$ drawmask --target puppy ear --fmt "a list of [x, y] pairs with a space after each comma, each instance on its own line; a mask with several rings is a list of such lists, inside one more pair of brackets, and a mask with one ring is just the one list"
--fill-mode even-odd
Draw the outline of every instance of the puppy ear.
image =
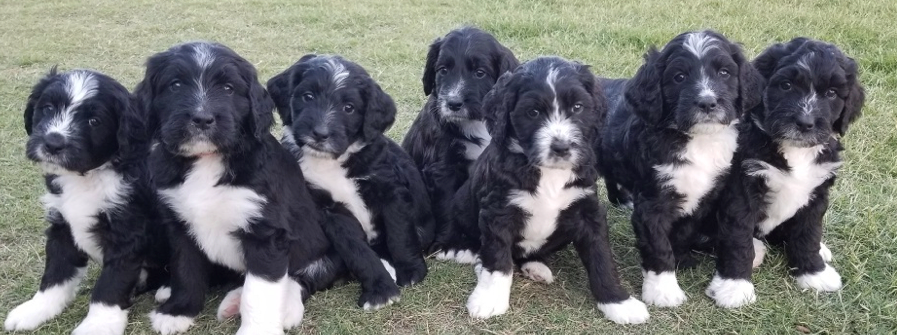
[[502, 45], [498, 44], [497, 49], [498, 47], [497, 53], [494, 60], [494, 68], [496, 69], [499, 76], [504, 73], [513, 71], [519, 66], [519, 62], [511, 50]]
[[366, 108], [364, 113], [363, 130], [363, 136], [366, 141], [370, 141], [382, 135], [385, 131], [391, 127], [395, 120], [396, 112], [396, 107], [392, 98], [386, 93], [382, 89], [373, 79], [368, 79], [369, 82], [367, 91]]
[[282, 122], [287, 125], [292, 123], [290, 102], [291, 98], [292, 90], [289, 77], [295, 66], [293, 66], [268, 80], [266, 86]]
[[732, 52], [731, 56], [738, 66], [739, 95], [735, 105], [741, 109], [739, 115], [742, 116], [762, 102], [762, 93], [765, 86], [765, 79], [760, 73], [744, 56], [742, 49], [739, 45], [732, 43], [731, 48]]
[[50, 83], [52, 78], [57, 75], [57, 69], [58, 65], [54, 65], [50, 70], [32, 89], [27, 101], [23, 117], [24, 119], [24, 125], [27, 135], [30, 136], [33, 131], [33, 125], [34, 113], [38, 100], [46, 88]]
[[779, 60], [793, 53], [808, 40], [807, 38], [799, 37], [793, 39], [787, 43], [778, 43], [771, 46], [766, 49], [752, 61], [752, 64], [757, 71], [766, 79], [770, 78], [778, 66]]
[[243, 71], [242, 78], [249, 88], [247, 97], [250, 101], [250, 128], [254, 136], [259, 140], [264, 134], [269, 133], [270, 129], [274, 122], [273, 111], [275, 104], [271, 97], [264, 87], [259, 83], [257, 73], [254, 67], [247, 61], [239, 58], [238, 63]]
[[844, 107], [835, 121], [832, 128], [842, 136], [847, 132], [848, 126], [861, 116], [861, 110], [864, 104], [865, 98], [864, 88], [860, 83], [858, 77], [858, 67], [854, 59], [842, 55], [839, 60], [843, 69], [845, 70], [850, 88]]
[[436, 72], [435, 68], [438, 58], [441, 46], [443, 42], [441, 38], [437, 38], [429, 47], [422, 80], [425, 96], [429, 96], [435, 87]]
[[489, 132], [494, 142], [504, 146], [507, 142], [508, 132], [509, 114], [516, 101], [516, 92], [512, 92], [510, 87], [515, 74], [511, 72], [507, 72], [500, 76], [496, 83], [484, 98], [483, 107], [484, 115]]
[[633, 78], [629, 80], [624, 91], [624, 96], [625, 100], [631, 107], [636, 115], [650, 124], [655, 125], [659, 123], [664, 116], [663, 105], [663, 97], [661, 83], [661, 76], [664, 70], [662, 62], [660, 61], [661, 55], [653, 46], [644, 56], [645, 62], [639, 69]]
[[580, 80], [585, 88], [590, 94], [592, 98], [594, 109], [594, 115], [595, 121], [593, 129], [596, 132], [595, 137], [600, 138], [599, 134], [603, 131], [605, 125], [608, 112], [608, 107], [607, 100], [602, 87], [595, 76], [591, 71], [589, 66], [585, 65], [579, 65], [578, 69]]

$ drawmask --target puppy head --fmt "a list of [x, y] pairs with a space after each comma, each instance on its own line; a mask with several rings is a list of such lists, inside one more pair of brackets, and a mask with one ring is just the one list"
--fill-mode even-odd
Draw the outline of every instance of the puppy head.
[[743, 112], [759, 104], [759, 93], [762, 88], [762, 78], [744, 57], [740, 47], [714, 31], [702, 31], [681, 34], [668, 43], [660, 52], [652, 48], [645, 56], [645, 63], [628, 84], [624, 96], [636, 114], [648, 123], [656, 126], [675, 129], [689, 133], [707, 132], [728, 125], [741, 116]]
[[136, 94], [142, 100], [151, 120], [150, 125], [165, 149], [175, 154], [187, 157], [229, 152], [244, 149], [245, 145], [267, 133], [273, 123], [273, 102], [264, 88], [258, 81], [255, 68], [247, 61], [230, 49], [220, 44], [205, 42], [193, 42], [175, 46], [149, 58], [144, 79], [137, 87]]
[[846, 56], [835, 45], [803, 38], [796, 38], [788, 43], [772, 45], [754, 60], [754, 65], [767, 80], [768, 84], [762, 94], [765, 109], [753, 117], [765, 131], [778, 141], [797, 146], [814, 146], [824, 142], [836, 134], [844, 135], [849, 125], [860, 116], [865, 97], [864, 90], [858, 79], [858, 66], [852, 58]]
[[511, 151], [526, 155], [531, 164], [549, 168], [573, 168], [587, 163], [594, 153], [591, 147], [597, 132], [596, 124], [604, 119], [607, 111], [606, 100], [596, 79], [587, 66], [556, 57], [541, 57], [523, 64], [513, 72], [503, 75], [487, 96], [484, 105], [493, 144]]
[[511, 51], [502, 45], [491, 34], [472, 27], [466, 27], [452, 31], [445, 36], [434, 41], [431, 45], [428, 53], [422, 81], [425, 95], [435, 95], [437, 103], [434, 111], [438, 119], [447, 122], [454, 122], [473, 119], [482, 119], [481, 105], [484, 97], [502, 74], [517, 67], [519, 63]]
[[58, 74], [55, 67], [34, 86], [27, 102], [24, 114], [25, 128], [29, 138], [27, 145], [27, 157], [34, 162], [40, 163], [47, 173], [62, 173], [66, 171], [82, 173], [98, 167], [111, 160], [119, 150], [119, 125], [130, 104], [129, 91], [113, 79], [97, 72], [86, 70], [76, 70]]
[[268, 86], [286, 128], [285, 140], [294, 141], [308, 154], [337, 158], [347, 151], [352, 144], [368, 142], [382, 135], [395, 121], [396, 109], [393, 101], [369, 75], [361, 66], [337, 56], [323, 56], [307, 55], [287, 70], [268, 81]]

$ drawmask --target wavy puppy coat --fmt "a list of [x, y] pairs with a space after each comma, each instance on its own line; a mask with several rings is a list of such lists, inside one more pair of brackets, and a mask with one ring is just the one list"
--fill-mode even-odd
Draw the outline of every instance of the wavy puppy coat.
[[[483, 99], [501, 75], [516, 68], [519, 64], [512, 52], [502, 45], [490, 34], [471, 26], [450, 31], [446, 36], [436, 39], [430, 46], [422, 79], [424, 92], [429, 98], [404, 137], [402, 148], [409, 153], [417, 167], [421, 171], [431, 199], [436, 223], [436, 235], [444, 235], [443, 231], [453, 215], [450, 210], [452, 198], [461, 185], [467, 180], [473, 163], [489, 143], [491, 138], [486, 128], [482, 108]], [[430, 246], [431, 238], [422, 240], [424, 247]], [[438, 257], [445, 258], [448, 254], [442, 253]], [[439, 248], [438, 240], [434, 248]]]
[[12, 310], [6, 318], [5, 328], [10, 331], [31, 330], [59, 314], [74, 298], [87, 269], [88, 258], [102, 264], [102, 269], [91, 294], [89, 313], [72, 334], [123, 334], [127, 324], [127, 312], [133, 292], [157, 286], [168, 279], [165, 270], [167, 243], [162, 229], [155, 225], [155, 204], [153, 192], [147, 182], [147, 168], [144, 160], [148, 151], [148, 141], [139, 133], [141, 118], [131, 106], [129, 92], [115, 80], [97, 72], [82, 69], [58, 74], [55, 68], [32, 89], [24, 115], [26, 131], [28, 135], [27, 156], [42, 167], [48, 192], [43, 198], [47, 214], [46, 268], [41, 280], [40, 288], [33, 298]]
[[307, 190], [301, 171], [293, 158], [269, 132], [273, 119], [273, 103], [265, 89], [258, 81], [255, 69], [250, 63], [223, 45], [205, 42], [194, 42], [175, 46], [148, 59], [145, 77], [136, 90], [150, 118], [149, 127], [159, 144], [150, 154], [150, 166], [162, 203], [164, 218], [175, 252], [171, 261], [172, 276], [171, 297], [150, 314], [153, 328], [160, 333], [169, 334], [186, 331], [203, 307], [205, 294], [212, 271], [224, 270], [246, 276], [238, 301], [242, 321], [238, 334], [278, 334], [301, 323], [303, 310], [299, 284], [289, 276], [305, 269], [323, 256], [329, 246], [318, 221], [319, 215]]
[[394, 123], [396, 111], [394, 102], [360, 66], [337, 56], [323, 56], [307, 55], [284, 72], [269, 80], [268, 86], [284, 125], [282, 144], [296, 156], [317, 203], [335, 218], [323, 226], [341, 259], [328, 262], [318, 270], [335, 272], [341, 261], [361, 283], [363, 292], [358, 304], [366, 309], [378, 308], [399, 299], [397, 285], [408, 286], [423, 280], [427, 272], [420, 239], [432, 234], [433, 218], [426, 188], [412, 160], [398, 145], [383, 134]]
[[505, 313], [508, 308], [513, 269], [516, 263], [530, 279], [550, 283], [554, 277], [545, 262], [548, 257], [572, 242], [586, 269], [592, 294], [598, 302], [598, 307], [608, 319], [618, 323], [639, 323], [647, 321], [648, 313], [644, 304], [629, 295], [620, 283], [609, 244], [605, 210], [597, 198], [595, 187], [597, 176], [594, 151], [591, 145], [597, 135], [596, 126], [607, 112], [604, 97], [594, 77], [586, 66], [555, 57], [543, 57], [528, 62], [502, 77], [487, 97], [484, 106], [490, 120], [491, 144], [476, 163], [473, 177], [461, 187], [455, 199], [455, 231], [466, 233], [454, 240], [480, 252], [482, 261], [476, 268], [478, 283], [468, 300], [467, 307], [471, 317], [486, 318]]
[[609, 112], [607, 126], [600, 144], [599, 167], [604, 176], [610, 201], [617, 204], [633, 201], [634, 209], [631, 219], [642, 260], [644, 278], [642, 297], [646, 303], [667, 307], [678, 306], [687, 299], [675, 279], [676, 266], [691, 266], [694, 262], [689, 252], [701, 238], [699, 232], [708, 229], [703, 224], [722, 186], [736, 148], [738, 133], [736, 125], [746, 109], [758, 104], [762, 78], [744, 57], [739, 46], [730, 42], [722, 35], [709, 31], [684, 33], [674, 38], [660, 51], [652, 49], [645, 56], [645, 62], [632, 79], [605, 81], [610, 102], [615, 108]]
[[739, 146], [730, 177], [720, 203], [717, 273], [706, 292], [722, 307], [738, 307], [755, 301], [754, 287], [750, 281], [752, 264], [757, 267], [762, 261], [765, 251], [762, 238], [774, 244], [783, 244], [791, 271], [800, 287], [823, 291], [835, 291], [841, 288], [841, 277], [830, 265], [831, 253], [822, 243], [823, 218], [828, 206], [828, 193], [835, 180], [835, 175], [842, 162], [838, 153], [843, 149], [839, 139], [860, 115], [865, 96], [859, 81], [857, 64], [833, 45], [804, 38], [797, 38], [787, 43], [773, 45], [754, 60], [753, 64], [767, 81], [762, 97], [763, 104], [751, 110], [745, 123], [740, 126]]

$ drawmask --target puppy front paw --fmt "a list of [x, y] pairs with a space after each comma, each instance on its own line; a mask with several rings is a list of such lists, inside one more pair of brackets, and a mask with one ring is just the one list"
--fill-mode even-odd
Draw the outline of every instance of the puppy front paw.
[[725, 279], [715, 275], [710, 284], [705, 291], [706, 295], [714, 300], [718, 306], [726, 308], [738, 308], [752, 303], [756, 301], [755, 289], [753, 284], [749, 281], [744, 279]]
[[598, 308], [605, 316], [608, 319], [618, 324], [640, 324], [646, 322], [650, 316], [646, 305], [633, 297], [629, 297], [628, 299], [620, 302], [604, 304], [599, 303]]
[[64, 298], [53, 293], [52, 288], [46, 292], [39, 292], [31, 299], [21, 304], [8, 313], [4, 326], [7, 331], [26, 331], [34, 329], [50, 319], [61, 313], [67, 304]]
[[240, 314], [240, 307], [242, 292], [243, 287], [239, 287], [228, 292], [219, 305], [217, 309], [216, 316], [219, 321], [223, 321], [234, 317]]
[[95, 303], [90, 306], [88, 314], [85, 318], [72, 333], [72, 335], [119, 335], [123, 334], [127, 325], [127, 319], [128, 311], [116, 306], [109, 306], [102, 304]]
[[404, 287], [410, 286], [422, 282], [428, 272], [426, 265], [422, 258], [420, 260], [408, 265], [400, 266], [396, 269], [396, 282], [399, 286]]
[[393, 281], [385, 282], [381, 281], [380, 283], [376, 283], [373, 288], [362, 292], [357, 305], [361, 307], [365, 310], [376, 310], [392, 304], [400, 300], [400, 292], [398, 287]]
[[153, 329], [157, 332], [163, 335], [169, 335], [181, 333], [186, 331], [193, 325], [194, 321], [193, 317], [183, 316], [177, 316], [161, 313], [157, 311], [153, 311], [149, 315]]
[[833, 292], [839, 290], [842, 286], [841, 276], [838, 273], [834, 268], [827, 264], [823, 270], [815, 273], [804, 274], [796, 277], [796, 281], [801, 288], [808, 289], [813, 289], [817, 291], [828, 292]]
[[453, 261], [462, 264], [476, 264], [479, 260], [479, 256], [471, 250], [462, 250], [450, 249], [436, 253], [436, 259], [440, 260], [449, 261]]
[[668, 271], [658, 273], [653, 271], [646, 271], [644, 275], [644, 280], [642, 292], [642, 298], [644, 302], [650, 305], [654, 305], [660, 307], [677, 307], [686, 301], [687, 297], [684, 291], [679, 286], [674, 272]]
[[466, 305], [470, 316], [476, 318], [484, 319], [503, 314], [508, 310], [512, 276], [510, 273], [506, 274], [499, 271], [490, 272], [484, 269], [481, 265], [477, 265], [475, 269], [478, 279], [477, 286], [469, 297]]
[[544, 263], [537, 261], [525, 262], [521, 267], [521, 272], [528, 278], [532, 280], [537, 282], [541, 282], [547, 284], [551, 284], [554, 279], [551, 269], [547, 267]]

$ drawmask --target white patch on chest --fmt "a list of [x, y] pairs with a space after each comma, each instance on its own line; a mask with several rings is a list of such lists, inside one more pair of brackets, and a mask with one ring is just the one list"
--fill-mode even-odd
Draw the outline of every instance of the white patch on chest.
[[678, 157], [685, 162], [681, 164], [668, 164], [655, 166], [658, 179], [684, 197], [680, 207], [680, 215], [688, 215], [694, 212], [701, 200], [714, 186], [718, 177], [729, 169], [737, 144], [738, 133], [734, 123], [728, 126], [722, 126], [715, 130], [704, 131], [694, 134]]
[[299, 163], [306, 180], [312, 187], [328, 191], [334, 201], [344, 204], [360, 223], [369, 241], [374, 240], [379, 234], [373, 225], [371, 214], [360, 194], [355, 178], [347, 178], [348, 170], [342, 166], [352, 153], [357, 152], [363, 148], [362, 144], [357, 143], [350, 146], [344, 154], [336, 159], [303, 149], [304, 153]]
[[240, 240], [232, 233], [247, 230], [251, 219], [260, 217], [266, 199], [251, 189], [227, 185], [217, 185], [226, 169], [219, 155], [209, 155], [197, 159], [186, 176], [184, 182], [176, 187], [160, 190], [161, 199], [185, 222], [189, 232], [202, 250], [211, 261], [237, 271], [245, 271], [244, 255]]
[[129, 185], [125, 184], [120, 175], [108, 166], [104, 165], [83, 175], [71, 173], [61, 174], [52, 182], [62, 190], [61, 194], [48, 193], [41, 198], [48, 211], [55, 210], [59, 212], [69, 224], [76, 246], [95, 261], [102, 262], [103, 256], [102, 249], [92, 231], [98, 220], [97, 215], [122, 203], [130, 189]]
[[464, 121], [459, 124], [462, 133], [467, 136], [480, 139], [480, 144], [478, 145], [472, 142], [464, 141], [465, 149], [465, 157], [471, 161], [475, 161], [480, 156], [491, 140], [491, 137], [487, 129], [484, 121]]
[[522, 240], [517, 244], [527, 253], [534, 252], [540, 248], [557, 228], [557, 218], [560, 212], [568, 207], [576, 200], [586, 196], [591, 190], [577, 187], [565, 188], [565, 185], [575, 179], [573, 171], [569, 169], [559, 169], [541, 168], [541, 178], [534, 194], [523, 190], [512, 190], [509, 196], [509, 203], [523, 210], [529, 214], [522, 230]]
[[793, 147], [783, 147], [780, 151], [791, 169], [790, 171], [783, 171], [765, 162], [757, 160], [749, 160], [745, 163], [758, 164], [761, 168], [745, 172], [749, 175], [764, 178], [769, 189], [766, 195], [766, 219], [759, 223], [761, 234], [766, 235], [783, 222], [794, 216], [796, 212], [812, 200], [814, 190], [826, 180], [834, 176], [842, 162], [831, 162], [819, 164], [815, 162], [816, 158], [823, 149], [821, 145], [807, 148]]

